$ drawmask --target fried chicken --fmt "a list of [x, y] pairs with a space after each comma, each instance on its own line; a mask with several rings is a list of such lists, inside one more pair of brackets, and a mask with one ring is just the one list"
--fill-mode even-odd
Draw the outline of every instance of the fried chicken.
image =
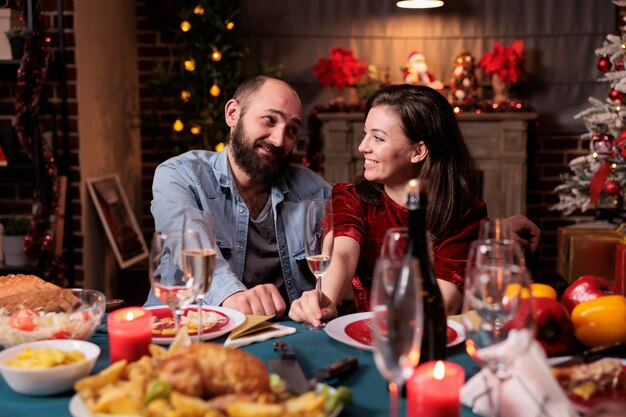
[[198, 343], [176, 349], [168, 357], [158, 360], [156, 366], [159, 379], [169, 382], [174, 390], [189, 395], [205, 398], [205, 399], [228, 394], [256, 394], [270, 391], [268, 370], [260, 359], [244, 351], [226, 348], [218, 344], [204, 343]]

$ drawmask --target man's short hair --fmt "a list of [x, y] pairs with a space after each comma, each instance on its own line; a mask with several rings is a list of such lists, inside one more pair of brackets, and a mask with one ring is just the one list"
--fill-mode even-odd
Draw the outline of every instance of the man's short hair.
[[276, 80], [284, 83], [288, 85], [286, 82], [277, 78], [265, 75], [258, 75], [245, 79], [239, 86], [235, 92], [233, 98], [237, 100], [241, 109], [242, 116], [245, 112], [249, 101], [260, 88], [264, 85], [266, 81], [271, 80]]

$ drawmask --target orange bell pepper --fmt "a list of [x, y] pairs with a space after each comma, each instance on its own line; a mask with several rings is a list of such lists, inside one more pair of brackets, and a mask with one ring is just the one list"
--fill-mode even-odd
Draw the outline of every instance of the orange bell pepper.
[[[555, 289], [549, 285], [545, 284], [535, 283], [530, 283], [530, 292], [533, 298], [546, 298], [555, 299], [557, 298], [557, 294]], [[506, 289], [508, 298], [511, 298], [515, 296], [519, 293], [520, 289], [520, 284], [509, 284]], [[524, 289], [520, 298], [525, 299], [529, 298], [528, 295], [528, 290]]]
[[574, 334], [577, 339], [588, 346], [600, 346], [611, 345], [618, 342], [622, 343], [626, 343], [626, 297], [619, 295], [607, 295], [583, 302], [579, 304], [573, 309], [571, 317], [575, 330]]

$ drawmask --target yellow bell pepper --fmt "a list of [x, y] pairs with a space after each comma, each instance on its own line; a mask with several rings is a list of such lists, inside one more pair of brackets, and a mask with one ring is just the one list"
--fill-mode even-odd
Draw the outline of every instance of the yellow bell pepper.
[[589, 301], [583, 302], [577, 305], [572, 312], [571, 318], [574, 325], [576, 338], [588, 346], [601, 346], [610, 345], [618, 342], [622, 343], [626, 343], [626, 297], [619, 295], [606, 295]]
[[[557, 294], [555, 289], [549, 285], [545, 284], [535, 283], [530, 283], [530, 291], [533, 298], [548, 298], [555, 299], [557, 298]], [[510, 298], [517, 296], [520, 290], [520, 284], [509, 284], [506, 289], [507, 291], [507, 296]], [[530, 298], [528, 296], [528, 289], [523, 289], [521, 298], [524, 299]]]

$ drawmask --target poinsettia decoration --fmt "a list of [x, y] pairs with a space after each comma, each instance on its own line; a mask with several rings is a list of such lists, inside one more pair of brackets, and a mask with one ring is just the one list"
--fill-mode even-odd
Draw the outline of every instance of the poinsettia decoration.
[[320, 58], [312, 70], [313, 74], [318, 78], [323, 87], [333, 87], [342, 90], [346, 87], [353, 86], [368, 74], [368, 65], [366, 61], [359, 62], [354, 56], [353, 51], [339, 47], [337, 48], [329, 48], [330, 59], [326, 58]]
[[483, 68], [487, 74], [497, 74], [498, 78], [504, 82], [514, 84], [523, 76], [525, 60], [523, 56], [524, 42], [520, 40], [516, 40], [507, 46], [502, 45], [496, 41], [492, 52], [484, 54], [478, 63], [478, 66]]

